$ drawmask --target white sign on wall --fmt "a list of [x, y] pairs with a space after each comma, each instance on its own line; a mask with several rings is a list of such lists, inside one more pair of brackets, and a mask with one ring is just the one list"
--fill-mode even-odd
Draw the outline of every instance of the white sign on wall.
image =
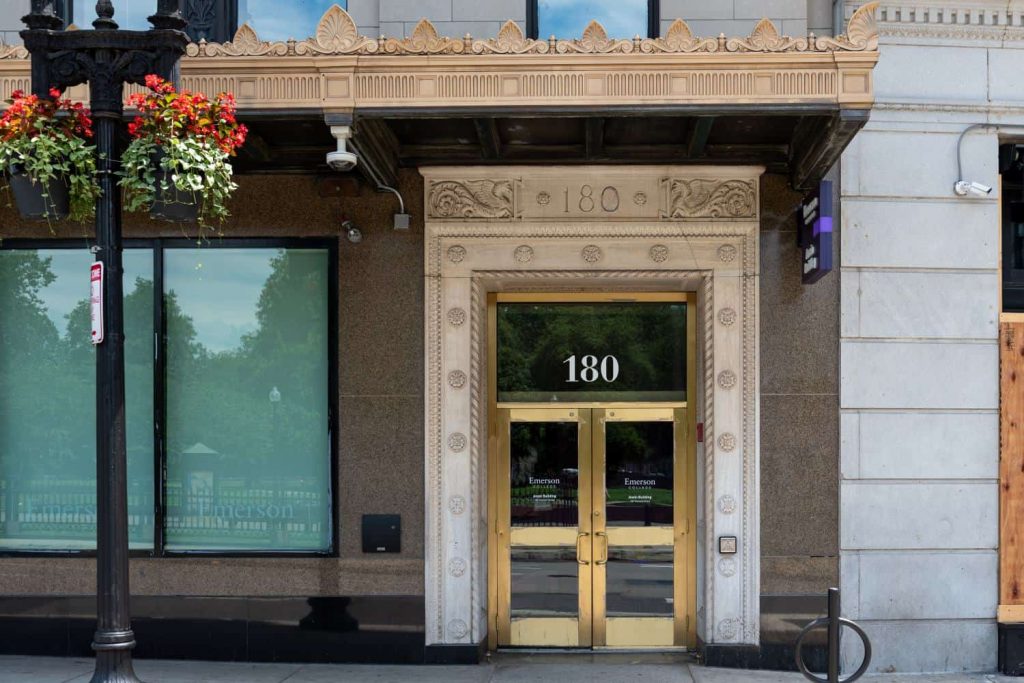
[[94, 262], [90, 268], [90, 298], [91, 320], [91, 342], [95, 345], [102, 343], [104, 339], [103, 301], [104, 269], [102, 262]]

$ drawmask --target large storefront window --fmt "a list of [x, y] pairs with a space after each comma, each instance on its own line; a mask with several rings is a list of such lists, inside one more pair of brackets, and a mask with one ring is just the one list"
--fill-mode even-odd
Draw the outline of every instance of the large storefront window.
[[[329, 552], [332, 547], [331, 503], [330, 312], [331, 261], [329, 248], [216, 246], [160, 242], [130, 245], [124, 252], [128, 485], [131, 548], [156, 552]], [[0, 551], [81, 551], [95, 548], [96, 518], [95, 410], [95, 353], [89, 341], [88, 270], [93, 258], [83, 243], [70, 248], [10, 248], [7, 242], [0, 255]], [[165, 474], [162, 482], [154, 482], [154, 470]]]
[[167, 545], [169, 549], [221, 549], [324, 550], [329, 546], [329, 445], [327, 403], [327, 301], [328, 257], [323, 250], [183, 249], [166, 251], [164, 284], [167, 339]]
[[611, 38], [648, 37], [651, 33], [652, 17], [657, 11], [657, 3], [652, 3], [648, 0], [532, 0], [531, 16], [535, 37], [545, 39], [551, 36], [561, 39], [579, 38], [592, 19], [599, 21]]
[[[90, 324], [86, 278], [93, 256], [85, 249], [0, 250], [0, 500], [0, 549], [19, 550], [94, 549], [96, 524], [95, 401], [95, 358], [89, 339]], [[132, 548], [152, 548], [154, 535], [153, 342], [153, 252], [142, 248], [125, 253], [126, 401], [129, 527]]]

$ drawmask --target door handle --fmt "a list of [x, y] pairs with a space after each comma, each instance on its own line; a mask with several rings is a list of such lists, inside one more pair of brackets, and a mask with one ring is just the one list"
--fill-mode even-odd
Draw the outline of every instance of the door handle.
[[589, 536], [589, 532], [580, 532], [577, 537], [576, 546], [577, 560], [578, 564], [583, 565], [589, 565], [589, 560], [581, 559], [581, 548], [580, 543], [583, 538]]
[[595, 561], [595, 565], [606, 565], [608, 561], [608, 540], [607, 533], [603, 532], [595, 532], [595, 538], [603, 538], [603, 542], [602, 547], [603, 551], [603, 555], [602, 559]]

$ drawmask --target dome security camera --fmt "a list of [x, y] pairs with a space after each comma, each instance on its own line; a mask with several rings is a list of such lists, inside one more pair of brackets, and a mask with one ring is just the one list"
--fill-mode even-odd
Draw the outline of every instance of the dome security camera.
[[326, 154], [326, 162], [330, 169], [337, 172], [345, 172], [350, 171], [356, 167], [358, 163], [358, 157], [355, 153], [348, 151], [346, 145], [348, 140], [351, 136], [351, 128], [348, 126], [331, 126], [331, 132], [337, 141], [337, 150]]
[[338, 172], [346, 172], [355, 168], [358, 163], [358, 157], [354, 153], [343, 150], [331, 152], [326, 155], [326, 161], [331, 170]]

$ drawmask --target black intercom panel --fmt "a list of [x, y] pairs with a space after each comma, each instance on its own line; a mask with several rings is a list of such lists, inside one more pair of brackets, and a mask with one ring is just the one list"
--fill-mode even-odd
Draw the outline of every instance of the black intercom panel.
[[386, 514], [364, 514], [362, 518], [362, 549], [364, 553], [399, 553], [401, 548], [401, 520], [400, 515]]

